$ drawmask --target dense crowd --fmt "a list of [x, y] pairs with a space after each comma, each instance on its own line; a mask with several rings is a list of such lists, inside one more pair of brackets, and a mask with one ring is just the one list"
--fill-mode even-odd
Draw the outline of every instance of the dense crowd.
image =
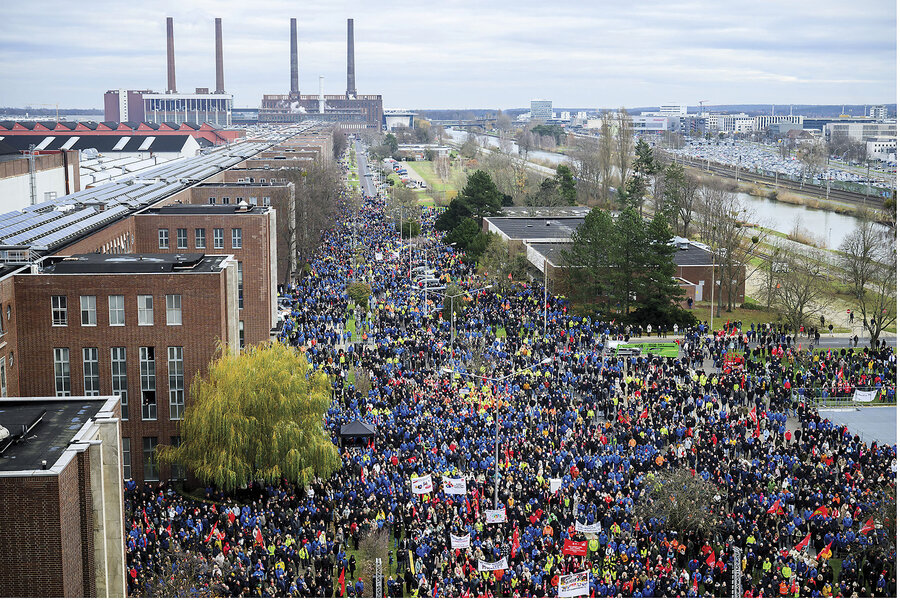
[[[280, 337], [333, 376], [334, 398], [324, 424], [342, 450], [342, 469], [302, 490], [288, 484], [251, 488], [231, 497], [207, 488], [205, 501], [178, 496], [168, 485], [127, 486], [129, 594], [147, 594], [169, 555], [186, 552], [200, 562], [197, 588], [215, 587], [229, 596], [372, 596], [372, 573], [357, 562], [356, 549], [374, 539], [388, 547], [384, 591], [389, 596], [555, 597], [560, 575], [589, 570], [590, 596], [731, 596], [735, 548], [741, 549], [741, 584], [746, 596], [896, 596], [896, 546], [870, 518], [893, 506], [896, 490], [896, 447], [868, 443], [817, 413], [810, 394], [798, 395], [793, 388], [818, 389], [837, 381], [880, 388], [893, 395], [896, 373], [894, 351], [799, 350], [781, 334], [735, 324], [714, 333], [702, 325], [680, 329], [680, 358], [619, 357], [609, 351], [609, 341], [637, 333], [624, 325], [571, 314], [564, 298], [550, 297], [545, 328], [543, 290], [539, 285], [501, 281], [486, 289], [484, 277], [429, 231], [434, 215], [426, 212], [424, 243], [412, 251], [412, 260], [430, 265], [442, 281], [455, 280], [474, 291], [452, 329], [442, 298], [425, 294], [415, 283], [408, 248], [385, 216], [383, 199], [367, 197], [358, 215], [327, 232], [309, 275], [284, 292], [285, 321]], [[671, 530], [663, 519], [639, 516], [654, 479], [684, 469], [716, 487], [708, 533]], [[375, 426], [375, 437], [353, 445], [340, 438], [340, 426], [358, 419]], [[354, 307], [345, 290], [351, 281], [368, 281], [374, 293], [365, 307]], [[717, 368], [728, 353], [738, 349], [747, 354], [747, 369], [724, 374]], [[441, 486], [444, 477], [465, 479], [466, 494], [446, 494]], [[410, 480], [432, 475], [434, 492], [414, 495]], [[495, 431], [499, 431], [499, 495], [494, 505]], [[505, 508], [505, 523], [486, 524], [486, 511]], [[479, 563], [504, 560], [509, 568], [479, 572]], [[584, 554], [563, 553], [573, 542], [588, 542]], [[453, 548], [451, 540], [468, 536], [469, 548]], [[596, 533], [579, 533], [575, 523], [591, 527]], [[353, 237], [364, 256], [354, 257]]]

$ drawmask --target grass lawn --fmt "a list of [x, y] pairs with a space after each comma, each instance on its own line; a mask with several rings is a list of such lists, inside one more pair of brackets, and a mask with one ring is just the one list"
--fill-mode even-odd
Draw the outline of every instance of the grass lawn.
[[[759, 309], [750, 309], [737, 307], [728, 313], [723, 307], [720, 312], [720, 316], [716, 317], [714, 307], [713, 329], [716, 330], [720, 329], [726, 321], [741, 321], [743, 330], [748, 331], [751, 323], [774, 323], [778, 321], [778, 314], [776, 311], [763, 308]], [[705, 302], [701, 303], [695, 302], [691, 311], [700, 321], [708, 321], [710, 314], [710, 302]]]
[[416, 161], [413, 166], [415, 170], [426, 182], [431, 188], [437, 192], [444, 192], [446, 193], [458, 191], [453, 182], [456, 178], [457, 173], [462, 173], [460, 169], [451, 163], [450, 176], [446, 182], [442, 182], [435, 172], [433, 161]]

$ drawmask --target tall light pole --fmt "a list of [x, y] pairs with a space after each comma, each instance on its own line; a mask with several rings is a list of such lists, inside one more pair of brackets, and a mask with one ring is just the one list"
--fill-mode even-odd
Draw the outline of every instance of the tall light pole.
[[485, 290], [492, 288], [494, 284], [488, 284], [487, 286], [473, 290], [465, 290], [455, 294], [445, 294], [446, 297], [451, 299], [451, 349], [455, 341], [456, 332], [455, 325], [455, 317], [454, 302], [456, 297], [473, 294]]
[[491, 381], [497, 384], [498, 390], [498, 396], [494, 398], [495, 442], [494, 463], [495, 461], [494, 488], [494, 509], [497, 509], [499, 502], [499, 405], [500, 401], [499, 394], [499, 384], [500, 384], [512, 378], [537, 366], [550, 364], [552, 358], [546, 358], [541, 361], [520, 369], [502, 377], [497, 378], [487, 377], [483, 375], [470, 373], [462, 371], [454, 371], [449, 368], [441, 369], [445, 372], [454, 373], [464, 376]]

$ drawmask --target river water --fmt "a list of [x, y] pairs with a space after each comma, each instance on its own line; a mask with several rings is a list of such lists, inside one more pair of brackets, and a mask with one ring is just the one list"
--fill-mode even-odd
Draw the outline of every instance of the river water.
[[[821, 247], [837, 250], [843, 241], [855, 228], [859, 221], [855, 216], [839, 214], [831, 211], [810, 208], [805, 206], [783, 203], [739, 192], [738, 197], [749, 211], [747, 221], [786, 234], [790, 234], [797, 230], [805, 236], [813, 240]], [[529, 151], [529, 159], [539, 159], [555, 165], [570, 161], [567, 156], [557, 153], [537, 150]], [[499, 139], [491, 136], [477, 135], [479, 141], [484, 147], [499, 148]], [[448, 129], [447, 134], [455, 141], [462, 142], [468, 137], [466, 132]], [[517, 145], [511, 141], [513, 151], [518, 151]]]

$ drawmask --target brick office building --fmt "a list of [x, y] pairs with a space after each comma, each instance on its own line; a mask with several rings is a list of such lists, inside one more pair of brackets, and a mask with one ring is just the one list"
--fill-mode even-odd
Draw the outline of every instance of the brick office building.
[[296, 276], [296, 222], [295, 189], [294, 183], [289, 182], [282, 171], [281, 183], [277, 183], [274, 176], [267, 182], [240, 182], [208, 183], [201, 184], [191, 189], [192, 194], [189, 203], [197, 205], [232, 205], [246, 203], [252, 206], [266, 207], [270, 206], [275, 209], [276, 224], [273, 230], [276, 244], [277, 275], [275, 281], [280, 284], [287, 284]]
[[157, 471], [149, 459], [157, 443], [178, 443], [179, 427], [193, 375], [203, 372], [222, 344], [236, 350], [239, 340], [237, 262], [232, 255], [170, 254], [113, 255], [95, 254], [45, 258], [31, 270], [14, 275], [19, 340], [18, 361], [27, 366], [29, 376], [20, 380], [20, 392], [25, 396], [121, 395], [122, 441], [124, 475], [139, 480], [168, 479], [170, 469], [164, 465]]
[[134, 216], [135, 228], [135, 253], [181, 253], [185, 252], [219, 254], [228, 254], [234, 257], [237, 281], [239, 334], [240, 347], [270, 341], [272, 329], [277, 321], [277, 308], [275, 212], [271, 207], [257, 206], [175, 204], [146, 210]]
[[125, 597], [125, 576], [124, 511], [118, 398], [108, 396], [84, 398], [4, 398], [0, 401], [0, 487], [0, 591], [7, 597]]

